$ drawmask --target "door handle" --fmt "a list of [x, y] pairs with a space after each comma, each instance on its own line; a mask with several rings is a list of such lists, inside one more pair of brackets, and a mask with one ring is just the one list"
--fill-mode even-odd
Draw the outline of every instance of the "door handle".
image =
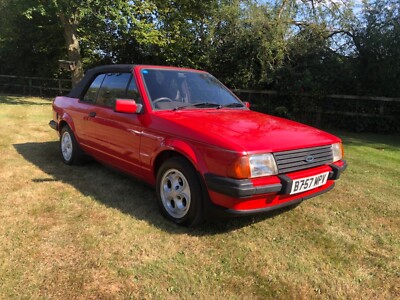
[[96, 116], [96, 112], [89, 112], [88, 116], [89, 114], [89, 117], [93, 117], [92, 118]]

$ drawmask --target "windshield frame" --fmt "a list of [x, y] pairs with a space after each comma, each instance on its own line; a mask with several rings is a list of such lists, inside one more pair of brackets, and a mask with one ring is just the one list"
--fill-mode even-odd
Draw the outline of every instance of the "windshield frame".
[[[152, 110], [155, 111], [165, 111], [172, 110], [174, 111], [182, 109], [189, 110], [219, 109], [223, 108], [239, 110], [240, 109], [249, 110], [246, 106], [234, 93], [215, 77], [209, 73], [201, 70], [188, 69], [182, 68], [169, 67], [153, 66], [143, 66], [139, 71], [139, 76], [140, 76], [144, 86], [148, 101]], [[216, 102], [210, 102], [210, 104], [216, 104], [211, 107], [196, 107], [195, 104], [199, 102], [188, 102], [172, 101], [177, 103], [171, 107], [165, 108], [156, 107], [151, 96], [150, 92], [149, 85], [144, 75], [143, 71], [147, 71], [146, 70], [167, 72], [182, 73], [188, 73], [203, 74], [210, 77], [217, 82], [218, 88], [230, 95], [235, 102], [228, 103], [237, 103], [243, 106], [241, 107], [225, 107], [225, 105], [220, 104]]]

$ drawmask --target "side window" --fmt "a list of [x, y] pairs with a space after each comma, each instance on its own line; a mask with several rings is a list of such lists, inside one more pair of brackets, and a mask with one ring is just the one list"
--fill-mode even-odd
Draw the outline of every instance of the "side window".
[[126, 99], [133, 99], [138, 104], [142, 104], [142, 100], [140, 97], [134, 77], [132, 77], [132, 78], [127, 91]]
[[90, 103], [95, 103], [98, 92], [101, 85], [105, 76], [106, 75], [102, 74], [97, 76], [90, 86], [82, 100], [82, 101]]
[[132, 76], [130, 73], [109, 73], [106, 74], [97, 97], [96, 104], [110, 107], [114, 107], [116, 99], [121, 98], [127, 98], [125, 97], [127, 86], [129, 81]]

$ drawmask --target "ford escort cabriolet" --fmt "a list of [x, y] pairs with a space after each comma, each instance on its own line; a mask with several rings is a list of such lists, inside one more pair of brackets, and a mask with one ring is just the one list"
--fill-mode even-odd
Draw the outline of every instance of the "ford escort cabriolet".
[[337, 137], [317, 129], [292, 121], [252, 111], [247, 103], [241, 101], [228, 89], [213, 76], [203, 71], [172, 67], [140, 65], [107, 65], [88, 70], [81, 82], [66, 96], [56, 97], [53, 103], [53, 120], [48, 124], [59, 133], [61, 158], [68, 165], [78, 164], [88, 155], [103, 163], [113, 167], [138, 178], [155, 187], [158, 204], [163, 215], [172, 222], [188, 226], [199, 224], [208, 217], [218, 215], [246, 215], [264, 212], [287, 206], [293, 206], [304, 200], [330, 191], [346, 167], [341, 140]]

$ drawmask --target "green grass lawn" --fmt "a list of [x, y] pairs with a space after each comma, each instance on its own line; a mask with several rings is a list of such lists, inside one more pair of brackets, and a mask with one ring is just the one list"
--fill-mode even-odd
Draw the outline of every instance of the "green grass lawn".
[[70, 167], [63, 164], [59, 156], [56, 133], [47, 125], [52, 116], [50, 99], [0, 96], [0, 298], [59, 299], [177, 298], [222, 299], [310, 298], [387, 299], [400, 299], [400, 137], [365, 134], [335, 133], [343, 138], [349, 167], [331, 192], [304, 202], [296, 208], [255, 217], [209, 223], [194, 229], [181, 228], [166, 221], [158, 212], [154, 190], [136, 180], [112, 171], [94, 162], [78, 167]]

